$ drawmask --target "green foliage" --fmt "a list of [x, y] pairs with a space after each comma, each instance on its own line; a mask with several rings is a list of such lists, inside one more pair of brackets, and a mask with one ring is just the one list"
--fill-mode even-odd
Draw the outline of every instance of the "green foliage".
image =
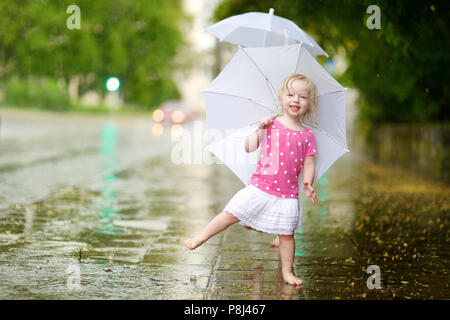
[[41, 79], [30, 77], [24, 80], [24, 79], [17, 77], [12, 77], [3, 83], [3, 89], [5, 97], [5, 104], [23, 107], [29, 107], [29, 106], [58, 111], [66, 110], [71, 106], [68, 91], [63, 81], [58, 82], [52, 78]]
[[[186, 20], [181, 5], [181, 0], [138, 0], [134, 1], [120, 0], [111, 1], [101, 0], [79, 0], [75, 2], [68, 0], [31, 0], [27, 1], [0, 1], [0, 79], [4, 80], [17, 75], [25, 80], [29, 76], [69, 80], [76, 76], [82, 75], [85, 80], [90, 74], [95, 76], [94, 81], [85, 82], [80, 85], [80, 94], [93, 89], [105, 92], [105, 80], [112, 75], [121, 79], [121, 92], [127, 102], [143, 105], [147, 108], [156, 106], [165, 100], [179, 96], [178, 90], [172, 81], [173, 61], [179, 47], [184, 44], [180, 23]], [[66, 13], [68, 6], [74, 4], [79, 5], [81, 13], [81, 29], [67, 29], [66, 22], [70, 15]]]
[[[311, 1], [301, 0], [260, 1], [254, 0], [224, 0], [215, 11], [215, 20], [220, 20], [229, 16], [250, 11], [268, 12], [269, 8], [273, 7], [276, 14], [290, 19], [315, 38], [322, 47], [332, 56], [337, 53], [339, 47], [345, 48], [348, 68], [343, 76], [339, 78], [343, 85], [359, 88], [361, 96], [360, 103], [361, 107], [360, 114], [362, 120], [375, 124], [383, 122], [408, 122], [449, 121], [448, 103], [450, 99], [450, 54], [449, 29], [447, 25], [450, 18], [449, 1], [415, 0], [401, 0], [397, 1], [379, 0], [367, 0], [363, 1], [347, 0], [332, 1], [320, 0]], [[368, 29], [365, 22], [373, 13], [365, 13], [369, 5], [379, 5], [381, 15], [381, 29]]]

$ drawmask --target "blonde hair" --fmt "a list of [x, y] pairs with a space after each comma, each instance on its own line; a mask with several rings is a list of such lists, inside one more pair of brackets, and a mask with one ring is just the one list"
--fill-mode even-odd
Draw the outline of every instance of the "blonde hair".
[[[309, 119], [310, 116], [315, 113], [317, 105], [317, 90], [315, 85], [310, 79], [305, 76], [301, 74], [293, 74], [285, 78], [278, 94], [279, 100], [281, 99], [281, 95], [291, 88], [292, 83], [297, 80], [302, 80], [306, 82], [309, 88], [308, 98], [309, 104], [309, 108], [307, 112], [301, 117], [300, 121], [304, 123], [304, 120]], [[281, 115], [284, 111], [281, 106]]]

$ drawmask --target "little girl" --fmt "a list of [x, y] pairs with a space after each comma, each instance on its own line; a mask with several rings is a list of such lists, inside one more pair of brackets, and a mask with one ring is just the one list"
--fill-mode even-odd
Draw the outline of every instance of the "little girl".
[[314, 155], [317, 151], [315, 137], [312, 131], [302, 126], [301, 122], [315, 111], [317, 100], [316, 88], [312, 81], [300, 74], [293, 74], [285, 79], [279, 93], [279, 102], [282, 107], [282, 115], [276, 118], [263, 118], [260, 122], [260, 126], [258, 130], [247, 138], [245, 144], [245, 152], [254, 152], [261, 145], [260, 155], [257, 170], [252, 176], [249, 184], [234, 195], [224, 208], [223, 212], [218, 214], [196, 237], [183, 241], [187, 248], [193, 250], [213, 236], [233, 224], [238, 222], [248, 228], [278, 235], [277, 239], [271, 244], [279, 247], [282, 266], [282, 273], [284, 281], [292, 285], [302, 285], [302, 280], [296, 277], [293, 272], [293, 267], [295, 248], [294, 231], [302, 228], [302, 209], [298, 197], [298, 176], [303, 168], [303, 179], [304, 193], [313, 203], [317, 203], [317, 196], [312, 186], [315, 166], [314, 161]]

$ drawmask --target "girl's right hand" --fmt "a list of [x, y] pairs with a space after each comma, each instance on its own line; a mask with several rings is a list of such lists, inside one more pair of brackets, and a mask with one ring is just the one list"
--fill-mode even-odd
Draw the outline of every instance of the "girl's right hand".
[[266, 118], [262, 118], [259, 124], [259, 128], [262, 129], [266, 129], [273, 123], [274, 119], [275, 118], [269, 117], [264, 117]]

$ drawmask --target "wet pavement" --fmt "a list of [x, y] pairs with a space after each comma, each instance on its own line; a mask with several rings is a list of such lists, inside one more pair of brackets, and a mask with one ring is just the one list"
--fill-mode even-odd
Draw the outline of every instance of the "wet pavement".
[[[0, 299], [254, 299], [449, 299], [449, 240], [448, 221], [450, 186], [419, 178], [402, 170], [370, 163], [362, 151], [350, 149], [320, 180], [316, 188], [320, 202], [314, 205], [302, 195], [304, 230], [296, 234], [295, 272], [305, 283], [297, 288], [282, 283], [278, 250], [269, 247], [272, 235], [247, 230], [236, 224], [190, 253], [181, 242], [200, 231], [209, 220], [222, 210], [226, 203], [243, 185], [225, 166], [203, 164], [195, 158], [195, 152], [189, 155], [195, 164], [176, 164], [173, 159], [180, 127], [159, 127], [146, 118], [85, 117], [8, 110], [1, 113], [0, 148]], [[380, 288], [369, 289], [367, 268], [372, 265], [379, 266]], [[199, 122], [183, 125], [183, 133], [194, 137]], [[199, 147], [192, 138], [192, 151]]]

